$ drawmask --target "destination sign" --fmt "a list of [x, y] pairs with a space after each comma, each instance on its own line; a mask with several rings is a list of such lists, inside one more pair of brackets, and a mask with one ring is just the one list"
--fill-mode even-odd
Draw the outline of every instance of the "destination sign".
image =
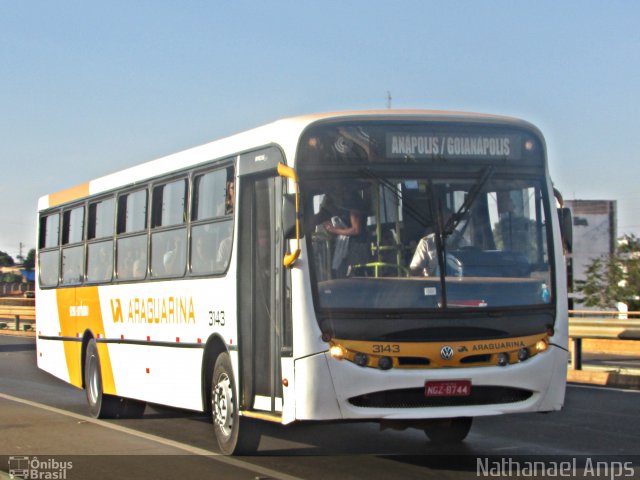
[[387, 158], [423, 158], [440, 157], [455, 158], [468, 157], [494, 159], [519, 159], [521, 155], [521, 138], [516, 135], [480, 135], [452, 133], [391, 133], [386, 135], [386, 150]]

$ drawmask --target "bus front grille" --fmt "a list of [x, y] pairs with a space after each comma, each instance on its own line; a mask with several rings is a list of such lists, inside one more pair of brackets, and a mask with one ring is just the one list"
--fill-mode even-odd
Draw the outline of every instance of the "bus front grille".
[[530, 398], [534, 392], [526, 390], [508, 387], [485, 386], [472, 387], [470, 396], [434, 397], [426, 397], [424, 388], [416, 388], [381, 391], [350, 398], [348, 402], [357, 407], [370, 408], [412, 408], [435, 407], [468, 406], [516, 403], [524, 401]]

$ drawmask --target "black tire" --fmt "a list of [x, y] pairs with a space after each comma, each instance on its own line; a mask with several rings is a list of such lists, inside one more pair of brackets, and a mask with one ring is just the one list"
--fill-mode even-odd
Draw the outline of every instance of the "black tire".
[[427, 436], [432, 442], [440, 444], [449, 444], [462, 442], [467, 436], [471, 428], [473, 419], [470, 417], [459, 417], [457, 418], [449, 418], [434, 420], [427, 426], [424, 427], [424, 431]]
[[116, 419], [117, 418], [130, 418], [128, 419], [141, 418], [144, 414], [146, 407], [146, 402], [141, 401], [133, 399], [120, 397], [114, 397], [119, 401], [119, 405]]
[[86, 349], [84, 374], [85, 386], [85, 390], [91, 416], [102, 419], [111, 418], [138, 418], [142, 416], [146, 407], [146, 403], [141, 401], [109, 395], [103, 393], [100, 359], [95, 339], [91, 339], [88, 343]]
[[239, 404], [236, 392], [236, 386], [230, 356], [225, 352], [220, 354], [216, 359], [211, 382], [211, 396], [212, 418], [216, 439], [221, 452], [226, 455], [237, 455], [250, 454], [256, 451], [260, 440], [260, 429], [256, 422], [241, 416], [239, 410]]

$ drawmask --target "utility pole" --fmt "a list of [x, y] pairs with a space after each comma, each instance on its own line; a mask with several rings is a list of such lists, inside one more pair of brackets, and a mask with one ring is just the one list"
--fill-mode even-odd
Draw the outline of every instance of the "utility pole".
[[387, 91], [387, 95], [386, 102], [387, 109], [391, 109], [392, 107], [392, 97], [390, 91]]

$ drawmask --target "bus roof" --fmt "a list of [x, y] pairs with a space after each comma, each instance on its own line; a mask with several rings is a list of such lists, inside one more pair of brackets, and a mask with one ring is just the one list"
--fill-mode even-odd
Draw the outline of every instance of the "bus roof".
[[516, 125], [537, 131], [533, 125], [519, 119], [504, 116], [464, 112], [441, 111], [433, 110], [388, 109], [384, 110], [361, 110], [310, 114], [286, 118], [246, 131], [121, 170], [67, 189], [40, 197], [37, 210], [42, 210], [127, 185], [134, 185], [139, 182], [174, 171], [189, 168], [216, 159], [220, 159], [272, 144], [277, 144], [283, 148], [287, 158], [294, 158], [300, 134], [311, 124], [334, 121], [375, 119], [384, 120], [400, 119], [415, 120], [428, 120], [436, 122], [447, 122], [463, 121], [473, 123], [490, 123]]

